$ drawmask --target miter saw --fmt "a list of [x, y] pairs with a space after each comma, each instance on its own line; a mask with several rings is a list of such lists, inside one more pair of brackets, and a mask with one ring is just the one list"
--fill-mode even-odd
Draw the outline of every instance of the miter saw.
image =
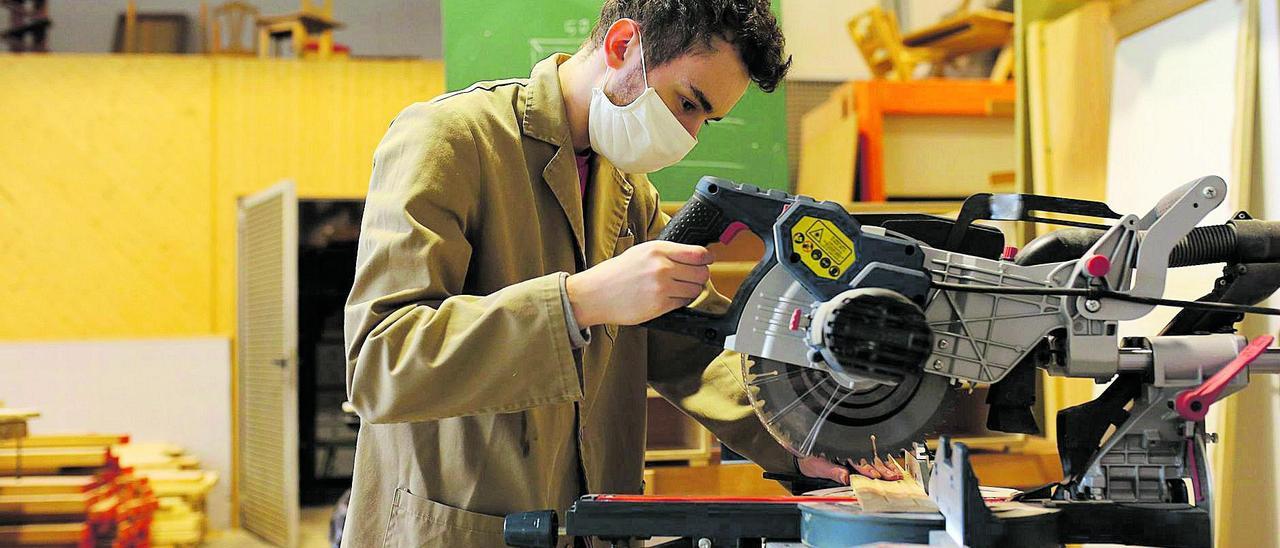
[[[697, 506], [696, 501], [659, 501], [583, 498], [567, 516], [565, 534], [620, 539], [670, 535], [703, 539], [702, 547], [762, 538], [787, 538], [792, 529], [765, 530], [751, 512], [786, 511], [806, 541], [815, 546], [855, 545], [877, 540], [918, 541], [920, 530], [947, 530], [953, 543], [967, 545], [1053, 545], [1069, 542], [1110, 542], [1176, 546], [1209, 545], [1211, 496], [1204, 446], [1216, 436], [1206, 432], [1203, 420], [1211, 403], [1246, 386], [1250, 372], [1280, 372], [1280, 351], [1264, 336], [1249, 344], [1232, 329], [1244, 313], [1280, 314], [1280, 310], [1255, 306], [1280, 288], [1280, 223], [1254, 220], [1242, 212], [1224, 225], [1195, 227], [1227, 197], [1226, 182], [1210, 175], [1177, 188], [1144, 215], [1119, 215], [1103, 203], [1025, 194], [980, 194], [967, 199], [956, 219], [917, 214], [849, 214], [839, 205], [705, 176], [659, 238], [686, 244], [728, 243], [744, 229], [762, 238], [766, 253], [742, 284], [724, 315], [682, 308], [650, 322], [646, 327], [680, 333], [740, 353], [749, 397], [768, 432], [799, 456], [819, 455], [843, 464], [870, 455], [873, 433], [882, 452], [906, 449], [933, 435], [961, 386], [988, 385], [989, 430], [1038, 434], [1033, 412], [1036, 370], [1111, 384], [1096, 400], [1060, 411], [1055, 419], [1065, 480], [1021, 497], [1038, 510], [1024, 523], [993, 518], [982, 503], [962, 445], [944, 442], [930, 494], [943, 510], [938, 520], [912, 524], [912, 535], [896, 537], [855, 512], [847, 519], [802, 501], [710, 501], [726, 508]], [[1162, 299], [1168, 268], [1226, 262], [1227, 267], [1211, 292], [1195, 302]], [[980, 220], [1027, 221], [1066, 226], [1030, 242], [1022, 251], [1004, 246], [1003, 234]], [[1161, 304], [1183, 309], [1158, 337], [1120, 338], [1118, 322], [1140, 318]], [[876, 534], [850, 534], [840, 523]], [[630, 521], [650, 529], [625, 533]]]

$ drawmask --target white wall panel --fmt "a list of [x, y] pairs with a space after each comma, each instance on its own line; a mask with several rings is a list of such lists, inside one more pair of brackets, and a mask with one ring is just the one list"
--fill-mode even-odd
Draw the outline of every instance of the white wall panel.
[[793, 64], [787, 79], [817, 81], [842, 81], [870, 78], [870, 73], [847, 31], [847, 23], [850, 18], [879, 4], [878, 0], [850, 0], [837, 2], [829, 0], [783, 0], [781, 5], [783, 30], [787, 43], [787, 50], [793, 57]]
[[[1234, 0], [1212, 0], [1122, 40], [1116, 47], [1108, 149], [1107, 202], [1116, 212], [1145, 214], [1164, 193], [1204, 175], [1219, 175], [1232, 187], [1232, 138], [1235, 120], [1235, 75], [1241, 8]], [[1208, 292], [1222, 268], [1213, 265], [1172, 270], [1166, 288], [1165, 297], [1194, 299]], [[1170, 319], [1177, 310], [1161, 308], [1144, 318], [1122, 325], [1123, 335], [1153, 334]], [[1223, 223], [1239, 206], [1231, 191], [1226, 201], [1206, 219], [1206, 223]]]
[[30, 423], [31, 432], [37, 434], [98, 432], [129, 434], [134, 442], [162, 441], [179, 445], [201, 461], [202, 468], [218, 472], [220, 478], [206, 502], [211, 528], [224, 529], [230, 526], [231, 439], [230, 344], [227, 338], [193, 338], [102, 341], [63, 341], [0, 343], [0, 398], [8, 406], [37, 408], [42, 415]]

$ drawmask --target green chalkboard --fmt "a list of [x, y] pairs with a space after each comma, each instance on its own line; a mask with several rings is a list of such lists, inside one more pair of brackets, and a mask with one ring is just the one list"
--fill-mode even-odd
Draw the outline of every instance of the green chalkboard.
[[[532, 65], [555, 52], [571, 53], [577, 50], [590, 31], [599, 12], [601, 0], [442, 0], [446, 86], [450, 90], [461, 89], [477, 81], [527, 76]], [[682, 163], [650, 175], [665, 200], [683, 200], [688, 198], [696, 181], [703, 175], [714, 175], [767, 188], [786, 188], [788, 179], [787, 134], [785, 115], [785, 85], [769, 95], [752, 86], [728, 117], [703, 129], [699, 134], [699, 144]], [[779, 0], [773, 0], [774, 12], [779, 13]]]

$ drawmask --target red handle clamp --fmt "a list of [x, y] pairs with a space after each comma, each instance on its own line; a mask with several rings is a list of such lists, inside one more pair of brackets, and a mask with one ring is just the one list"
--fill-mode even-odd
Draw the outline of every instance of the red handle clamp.
[[1272, 335], [1264, 335], [1256, 338], [1247, 345], [1236, 358], [1198, 387], [1187, 389], [1179, 393], [1175, 399], [1175, 409], [1185, 420], [1196, 421], [1203, 420], [1212, 404], [1216, 401], [1225, 387], [1251, 363], [1264, 353], [1274, 340]]

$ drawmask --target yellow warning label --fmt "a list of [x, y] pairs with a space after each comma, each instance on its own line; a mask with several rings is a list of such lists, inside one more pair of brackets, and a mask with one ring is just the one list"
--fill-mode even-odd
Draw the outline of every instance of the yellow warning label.
[[820, 277], [830, 279], [838, 279], [854, 262], [856, 257], [854, 247], [850, 237], [842, 232], [834, 223], [814, 217], [804, 216], [791, 228], [791, 238], [793, 251], [810, 270]]

